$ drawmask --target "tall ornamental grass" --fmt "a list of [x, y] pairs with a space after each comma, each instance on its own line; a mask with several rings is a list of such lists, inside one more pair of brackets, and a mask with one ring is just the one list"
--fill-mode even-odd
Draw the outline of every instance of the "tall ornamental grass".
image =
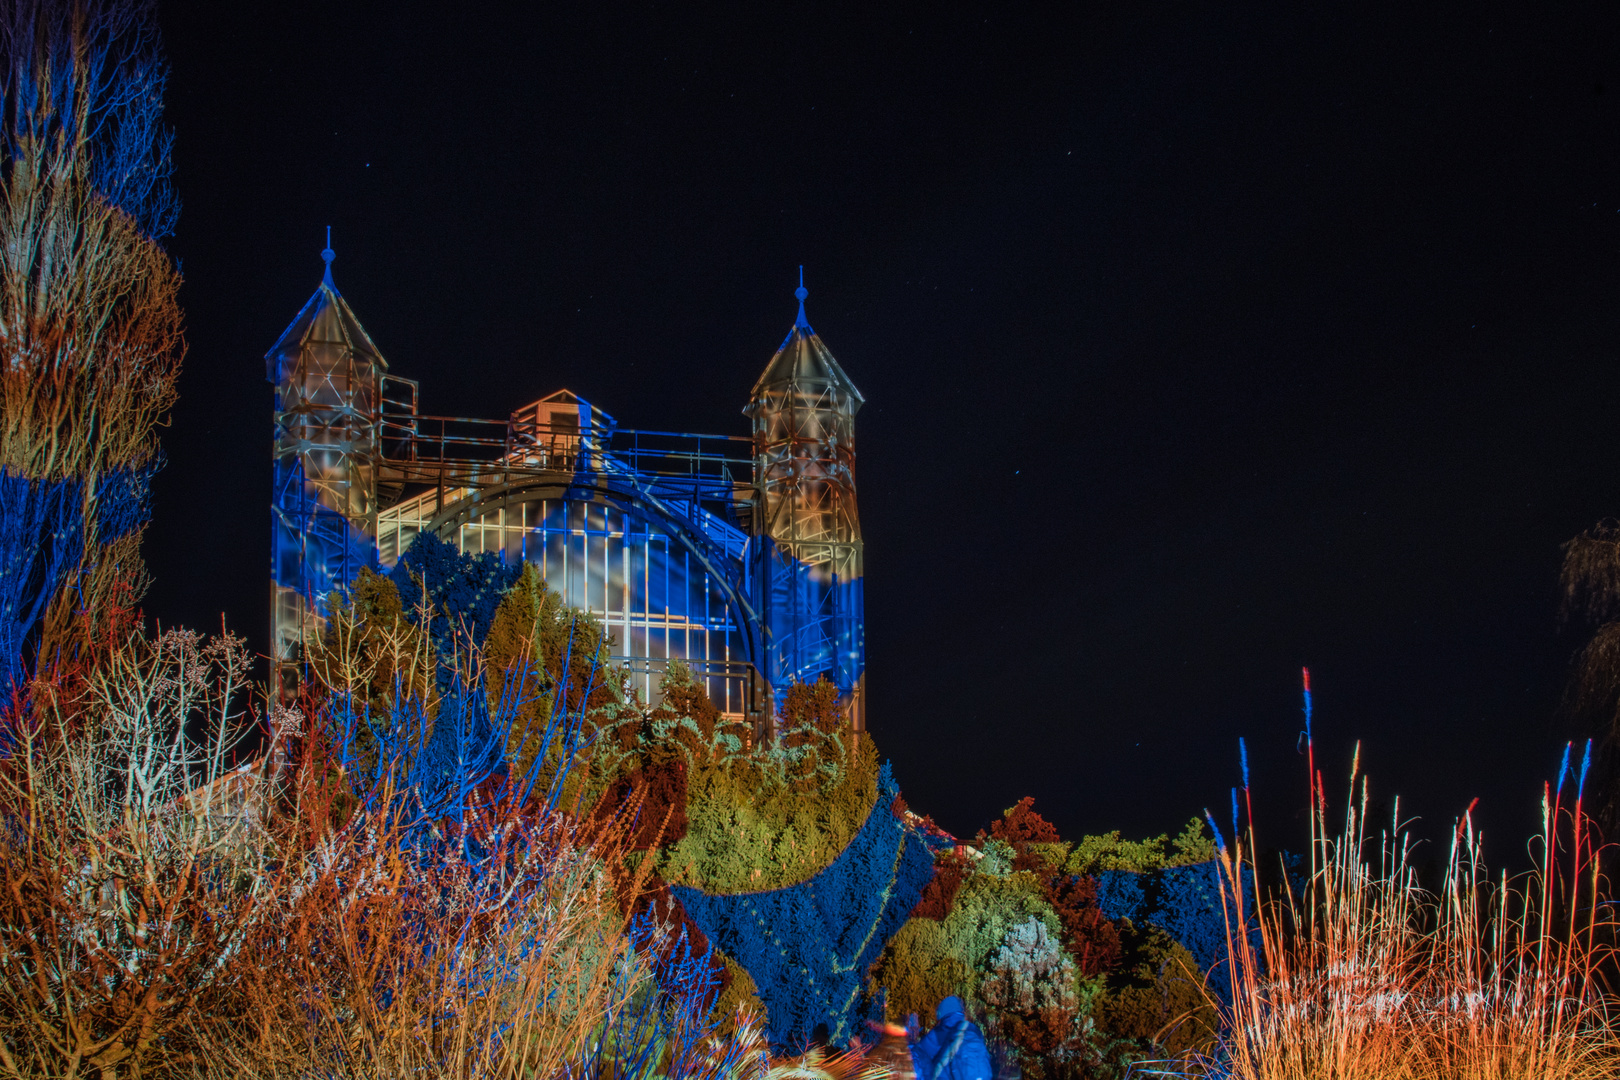
[[[1536, 839], [1537, 870], [1519, 877], [1487, 873], [1470, 807], [1454, 828], [1438, 890], [1422, 887], [1413, 860], [1414, 843], [1396, 811], [1390, 828], [1373, 834], [1367, 821], [1367, 780], [1359, 771], [1359, 746], [1350, 774], [1350, 797], [1337, 832], [1332, 828], [1324, 785], [1310, 754], [1311, 839], [1308, 863], [1257, 905], [1244, 899], [1243, 878], [1259, 874], [1252, 823], [1219, 851], [1233, 1000], [1213, 1003], [1221, 1010], [1224, 1032], [1217, 1054], [1193, 1061], [1190, 1076], [1239, 1080], [1601, 1080], [1620, 1076], [1620, 1015], [1613, 992], [1616, 923], [1600, 867], [1599, 846], [1582, 803], [1591, 747], [1576, 774], [1567, 751], [1556, 784], [1544, 785], [1542, 833]], [[1247, 767], [1240, 801], [1248, 804]]]

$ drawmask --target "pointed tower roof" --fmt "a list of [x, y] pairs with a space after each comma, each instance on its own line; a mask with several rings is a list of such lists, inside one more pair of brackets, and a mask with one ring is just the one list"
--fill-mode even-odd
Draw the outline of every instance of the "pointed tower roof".
[[275, 384], [281, 379], [281, 358], [298, 352], [307, 342], [342, 344], [353, 350], [357, 359], [370, 362], [382, 371], [388, 371], [387, 363], [334, 284], [330, 267], [336, 256], [330, 246], [330, 231], [328, 227], [328, 245], [321, 253], [326, 266], [322, 283], [266, 355], [268, 380]]
[[794, 291], [799, 303], [798, 315], [794, 325], [754, 386], [751, 396], [757, 398], [765, 389], [791, 383], [808, 388], [816, 387], [838, 389], [852, 396], [856, 411], [864, 402], [864, 398], [825, 345], [808, 323], [803, 305], [808, 293], [803, 284], [803, 275], [801, 266], [799, 287]]

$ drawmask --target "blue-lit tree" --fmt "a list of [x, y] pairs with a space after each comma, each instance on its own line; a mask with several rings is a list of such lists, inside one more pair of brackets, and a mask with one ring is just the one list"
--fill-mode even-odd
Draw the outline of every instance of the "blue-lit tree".
[[157, 241], [172, 230], [179, 207], [169, 182], [171, 135], [161, 122], [166, 74], [151, 3], [140, 0], [19, 0], [0, 11], [0, 358], [0, 544], [0, 677], [8, 690], [28, 677], [41, 650], [52, 659], [70, 656], [94, 633], [103, 612], [137, 600], [146, 582], [137, 547], [147, 514], [147, 487], [159, 461], [155, 428], [171, 406], [183, 351], [178, 268]]

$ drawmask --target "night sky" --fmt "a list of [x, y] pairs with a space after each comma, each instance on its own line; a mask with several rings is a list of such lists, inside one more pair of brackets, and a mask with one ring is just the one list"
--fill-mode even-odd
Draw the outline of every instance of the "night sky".
[[1620, 36], [1606, 6], [1285, 4], [902, 5], [277, 3], [163, 4], [182, 219], [169, 247], [183, 262], [190, 349], [145, 550], [156, 579], [146, 610], [166, 624], [232, 625], [267, 648], [271, 398], [261, 357], [319, 283], [325, 226], [332, 225], [336, 282], [397, 373], [422, 381], [424, 412], [495, 417], [565, 385], [631, 426], [744, 435], [747, 392], [793, 321], [797, 266], [804, 264], [810, 320], [868, 400], [857, 421], [859, 498], [865, 539], [870, 727], [914, 808], [967, 835], [1026, 793], [1064, 833], [1174, 831], [1238, 782], [1237, 737], [1248, 738], [1267, 840], [1299, 845], [1299, 667], [1312, 667], [1319, 755], [1337, 792], [1357, 738], [1378, 799], [1396, 794], [1433, 837], [1473, 798], [1499, 858], [1518, 854], [1571, 723], [1559, 706], [1578, 632], [1558, 628], [1559, 544], [1620, 506]]

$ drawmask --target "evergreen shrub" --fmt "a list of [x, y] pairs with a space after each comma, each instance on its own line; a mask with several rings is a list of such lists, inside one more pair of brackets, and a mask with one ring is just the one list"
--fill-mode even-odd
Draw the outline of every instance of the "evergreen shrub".
[[[868, 738], [834, 771], [820, 761], [811, 774], [820, 780], [807, 790], [803, 759], [768, 747], [759, 753], [719, 758], [694, 765], [688, 775], [687, 833], [664, 852], [660, 870], [668, 880], [716, 893], [784, 888], [804, 881], [826, 867], [848, 847], [879, 805], [879, 774], [877, 750]], [[888, 799], [880, 808], [888, 815]]]
[[1143, 841], [1124, 841], [1118, 831], [1082, 838], [1074, 847], [1063, 866], [1069, 874], [1093, 875], [1105, 871], [1149, 872], [1167, 867], [1184, 866], [1208, 862], [1215, 858], [1215, 844], [1206, 834], [1203, 819], [1192, 818], [1182, 833], [1173, 839], [1163, 835]]
[[481, 645], [508, 590], [518, 579], [525, 564], [509, 565], [497, 554], [466, 555], [431, 532], [423, 531], [415, 536], [389, 575], [405, 603], [406, 617], [419, 622], [421, 608], [431, 612], [430, 632], [440, 660], [439, 683], [442, 688], [458, 668], [465, 674], [470, 645]]
[[[1169, 866], [1146, 872], [1114, 870], [1098, 874], [1097, 894], [1102, 912], [1112, 920], [1128, 920], [1136, 926], [1155, 926], [1188, 951], [1200, 971], [1209, 973], [1209, 987], [1220, 1001], [1230, 1001], [1230, 983], [1227, 971], [1216, 963], [1225, 957], [1227, 946], [1221, 902], [1221, 881], [1217, 864], [1213, 861], [1189, 865]], [[1247, 874], [1244, 881], [1250, 897], [1254, 896], [1252, 874]]]
[[919, 834], [889, 810], [899, 790], [886, 764], [879, 773], [877, 797], [853, 841], [825, 868], [799, 884], [763, 892], [717, 895], [679, 884], [671, 889], [707, 935], [749, 972], [768, 1011], [768, 1031], [774, 1045], [798, 1046], [807, 1043], [818, 1025], [824, 1024], [831, 1042], [846, 1046], [852, 1038], [866, 1034], [859, 1022], [880, 1015], [882, 1006], [868, 995], [863, 976], [916, 903], [932, 871], [932, 856]]
[[1203, 992], [1203, 974], [1194, 955], [1160, 928], [1149, 925], [1139, 931], [1127, 921], [1121, 929], [1127, 955], [1119, 972], [1100, 987], [1091, 1007], [1098, 1027], [1119, 1036], [1153, 1042], [1173, 1057], [1189, 1051], [1210, 1049], [1218, 1033], [1218, 1016]]
[[[885, 993], [889, 1019], [929, 1015], [946, 994], [960, 994], [992, 1039], [1008, 1043], [1024, 1076], [1037, 1080], [1084, 1076], [1122, 1076], [1133, 1062], [1203, 1046], [1213, 1028], [1201, 993], [1202, 973], [1212, 962], [1210, 931], [1220, 932], [1219, 898], [1206, 860], [1213, 848], [1196, 820], [1179, 836], [1127, 842], [1117, 833], [1065, 842], [1026, 797], [975, 837], [973, 846], [941, 844], [935, 855], [936, 873], [905, 926], [890, 941], [871, 973], [872, 993]], [[1186, 935], [1196, 949], [1182, 945], [1177, 935]]]

